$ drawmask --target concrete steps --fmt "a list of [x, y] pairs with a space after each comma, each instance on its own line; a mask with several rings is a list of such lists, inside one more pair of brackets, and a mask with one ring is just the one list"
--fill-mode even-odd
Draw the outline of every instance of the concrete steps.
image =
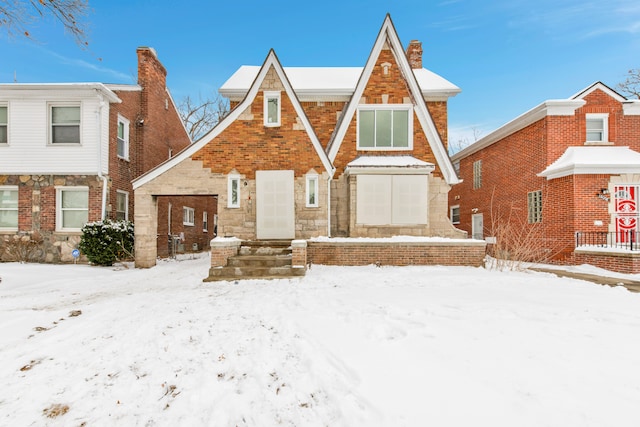
[[227, 261], [227, 266], [210, 268], [208, 278], [204, 281], [212, 281], [252, 279], [267, 279], [288, 278], [304, 276], [305, 268], [292, 268], [291, 241], [245, 241], [241, 244], [238, 255], [230, 257]]

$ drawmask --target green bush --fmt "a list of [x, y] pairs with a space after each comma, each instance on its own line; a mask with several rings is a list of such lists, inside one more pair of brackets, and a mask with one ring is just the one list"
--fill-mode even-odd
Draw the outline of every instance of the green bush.
[[133, 223], [126, 221], [114, 221], [106, 219], [104, 220], [86, 224], [82, 229], [82, 237], [78, 248], [88, 259], [92, 264], [110, 266], [117, 260], [132, 259], [134, 244], [134, 228]]

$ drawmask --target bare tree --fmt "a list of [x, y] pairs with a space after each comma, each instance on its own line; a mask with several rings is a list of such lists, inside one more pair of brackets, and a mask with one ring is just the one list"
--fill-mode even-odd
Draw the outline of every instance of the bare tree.
[[632, 98], [640, 99], [640, 68], [628, 70], [626, 81], [618, 84], [616, 88], [624, 94]]
[[449, 154], [453, 155], [470, 145], [478, 141], [482, 136], [482, 131], [476, 127], [471, 127], [472, 134], [471, 136], [472, 140], [467, 136], [461, 137], [453, 141], [449, 141], [448, 148]]
[[197, 102], [189, 96], [183, 98], [178, 107], [181, 118], [192, 140], [196, 140], [200, 138], [210, 130], [229, 113], [229, 106], [226, 100], [217, 93], [213, 99], [207, 98], [205, 99], [199, 94]]
[[37, 19], [42, 19], [48, 16], [52, 16], [63, 24], [65, 31], [71, 34], [79, 45], [83, 47], [88, 46], [86, 24], [83, 19], [89, 12], [88, 0], [0, 0], [0, 27], [5, 27], [9, 36], [14, 37], [22, 35], [28, 38], [33, 37], [28, 29]]

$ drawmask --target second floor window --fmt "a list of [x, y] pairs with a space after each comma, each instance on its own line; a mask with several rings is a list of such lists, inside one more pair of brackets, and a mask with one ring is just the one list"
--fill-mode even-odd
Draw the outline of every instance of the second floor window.
[[264, 126], [269, 127], [275, 127], [280, 126], [281, 122], [281, 108], [280, 104], [281, 98], [280, 92], [272, 92], [264, 91]]
[[80, 106], [52, 106], [50, 111], [51, 117], [51, 138], [50, 140], [52, 144], [80, 144]]
[[586, 143], [602, 143], [608, 141], [608, 114], [586, 114]]
[[129, 160], [129, 121], [124, 118], [119, 116], [117, 126], [117, 153], [118, 157]]
[[411, 107], [403, 105], [390, 106], [385, 104], [384, 107], [361, 106], [358, 111], [358, 149], [365, 150], [373, 150], [377, 149], [388, 150], [392, 150], [396, 149], [405, 150], [410, 149], [412, 144], [412, 120]]
[[0, 144], [8, 144], [8, 106], [0, 106]]

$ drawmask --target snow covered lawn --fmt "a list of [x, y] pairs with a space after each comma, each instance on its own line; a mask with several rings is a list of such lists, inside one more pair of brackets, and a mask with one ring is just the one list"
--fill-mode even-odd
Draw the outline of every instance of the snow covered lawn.
[[103, 268], [75, 265], [0, 264], [0, 426], [429, 426], [612, 426], [640, 426], [640, 294], [541, 273], [505, 273], [465, 267], [313, 267], [303, 279], [202, 283], [210, 264], [206, 254], [194, 259], [161, 262], [152, 269]]

